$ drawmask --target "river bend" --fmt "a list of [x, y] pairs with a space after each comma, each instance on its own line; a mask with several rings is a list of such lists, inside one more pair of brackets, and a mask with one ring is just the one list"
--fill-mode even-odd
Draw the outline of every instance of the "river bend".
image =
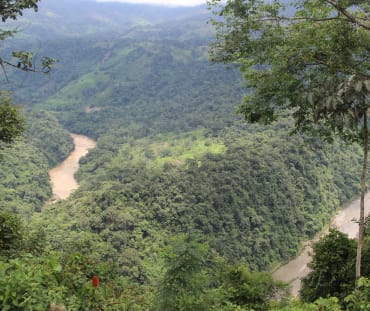
[[96, 142], [88, 137], [83, 135], [70, 134], [73, 140], [75, 147], [68, 157], [60, 164], [49, 171], [49, 174], [51, 182], [53, 197], [53, 201], [58, 200], [63, 200], [68, 198], [72, 192], [72, 191], [76, 190], [79, 186], [74, 176], [77, 171], [79, 167], [79, 160], [88, 153], [88, 151], [96, 146]]

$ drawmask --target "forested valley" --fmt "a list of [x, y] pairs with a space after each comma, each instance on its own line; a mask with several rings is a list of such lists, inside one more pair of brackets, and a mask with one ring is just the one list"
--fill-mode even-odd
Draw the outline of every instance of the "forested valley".
[[[365, 278], [361, 280], [362, 291], [354, 291], [355, 242], [334, 229], [314, 247], [315, 255], [312, 267], [316, 272], [305, 279], [300, 299], [290, 299], [289, 285], [273, 280], [271, 271], [298, 254], [303, 242], [319, 234], [342, 205], [359, 195], [362, 158], [361, 146], [335, 139], [330, 145], [318, 137], [292, 133], [294, 121], [286, 111], [283, 117], [267, 125], [246, 123], [237, 110], [248, 91], [237, 63], [225, 64], [209, 62], [209, 47], [215, 35], [207, 7], [171, 8], [142, 5], [49, 0], [41, 2], [38, 13], [29, 11], [4, 26], [21, 29], [14, 37], [1, 41], [0, 55], [11, 55], [13, 50], [29, 50], [58, 59], [50, 74], [31, 73], [8, 67], [0, 78], [2, 92], [9, 91], [26, 121], [24, 134], [10, 146], [2, 146], [0, 154], [0, 310], [56, 310], [58, 304], [67, 310], [159, 310], [163, 311], [240, 310], [370, 310], [370, 281]], [[97, 141], [97, 146], [81, 159], [76, 178], [80, 186], [67, 200], [53, 201], [48, 171], [66, 158], [74, 147], [70, 133], [85, 135]], [[364, 276], [370, 276], [370, 232], [366, 232], [364, 246]], [[340, 272], [334, 276], [325, 266]], [[316, 280], [319, 273], [325, 280]], [[333, 259], [336, 250], [342, 251]]]

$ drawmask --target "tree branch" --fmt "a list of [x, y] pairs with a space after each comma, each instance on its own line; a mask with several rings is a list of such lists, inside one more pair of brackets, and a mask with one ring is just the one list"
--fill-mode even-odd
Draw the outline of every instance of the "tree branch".
[[[370, 31], [370, 21], [366, 19], [362, 19], [355, 16], [345, 9], [344, 7], [340, 6], [336, 0], [326, 0], [327, 2], [328, 3], [333, 6], [336, 10], [342, 14], [351, 22], [365, 29]], [[369, 24], [366, 24], [360, 21], [360, 20], [364, 20], [369, 21]]]
[[6, 65], [26, 72], [42, 73], [46, 74], [50, 73], [51, 69], [51, 67], [46, 67], [46, 69], [42, 69], [40, 70], [35, 68], [35, 66], [32, 67], [34, 68], [27, 66], [21, 66], [20, 63], [16, 64], [6, 61], [0, 58], [0, 66], [1, 66], [6, 77], [7, 79], [7, 77], [4, 65]]

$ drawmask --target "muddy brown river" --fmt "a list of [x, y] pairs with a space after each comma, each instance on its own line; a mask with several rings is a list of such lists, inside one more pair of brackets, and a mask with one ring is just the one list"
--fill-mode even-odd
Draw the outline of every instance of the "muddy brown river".
[[52, 188], [53, 197], [53, 201], [58, 200], [62, 200], [68, 198], [72, 191], [77, 189], [79, 185], [78, 184], [74, 177], [74, 175], [77, 171], [79, 167], [79, 162], [80, 158], [86, 155], [88, 151], [96, 146], [96, 142], [88, 137], [83, 135], [71, 134], [75, 147], [69, 156], [59, 165], [50, 170], [49, 172]]
[[[292, 295], [296, 297], [298, 296], [301, 285], [301, 278], [305, 277], [310, 271], [307, 265], [311, 260], [310, 254], [312, 251], [311, 245], [313, 241], [307, 241], [303, 250], [299, 256], [282, 266], [273, 273], [274, 278], [291, 284], [292, 288]], [[347, 234], [351, 238], [356, 238], [358, 230], [358, 225], [352, 219], [359, 219], [359, 210], [360, 200], [358, 199], [348, 204], [336, 214], [331, 223], [331, 226], [335, 226], [340, 231]], [[369, 207], [370, 203], [370, 192], [367, 192], [365, 199], [365, 215], [369, 213], [370, 209]], [[325, 234], [326, 231], [321, 234]]]

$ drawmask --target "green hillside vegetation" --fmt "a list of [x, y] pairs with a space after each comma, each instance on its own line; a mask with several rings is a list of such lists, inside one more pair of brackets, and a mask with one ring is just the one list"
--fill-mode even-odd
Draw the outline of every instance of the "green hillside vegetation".
[[[54, 73], [50, 76], [34, 79], [29, 75], [21, 78], [21, 82], [7, 84], [10, 88], [18, 88], [14, 92], [20, 101], [33, 102], [38, 107], [56, 112], [58, 118], [64, 126], [73, 132], [84, 133], [96, 138], [109, 131], [121, 131], [126, 127], [128, 136], [135, 132], [135, 137], [142, 137], [152, 133], [176, 131], [191, 131], [198, 127], [217, 131], [236, 119], [234, 113], [243, 93], [241, 78], [236, 68], [225, 69], [222, 65], [211, 65], [207, 60], [208, 40], [200, 38], [184, 41], [176, 39], [143, 41], [136, 39], [121, 39], [110, 42], [105, 39], [71, 39], [48, 42], [47, 49], [42, 49], [42, 54], [51, 55], [59, 60]], [[20, 74], [9, 72], [10, 81], [16, 81]], [[33, 92], [36, 87], [39, 91]]]
[[[287, 117], [268, 126], [246, 125], [235, 112], [245, 90], [237, 65], [210, 64], [208, 60], [209, 31], [198, 31], [205, 19], [202, 8], [198, 13], [188, 19], [186, 10], [178, 13], [184, 18], [153, 26], [127, 27], [119, 36], [95, 33], [85, 36], [94, 27], [83, 14], [81, 18], [86, 24], [81, 38], [76, 36], [75, 25], [62, 25], [72, 32], [68, 38], [55, 34], [40, 43], [39, 53], [60, 59], [51, 76], [32, 76], [9, 70], [5, 87], [13, 90], [18, 102], [26, 103], [31, 110], [26, 112], [28, 125], [24, 140], [5, 150], [0, 167], [0, 303], [2, 310], [48, 310], [51, 303], [62, 304], [69, 310], [252, 311], [267, 311], [352, 310], [366, 310], [370, 288], [369, 279], [362, 279], [362, 292], [347, 291], [338, 298], [319, 299], [320, 295], [309, 287], [305, 291], [311, 295], [305, 302], [289, 301], [286, 285], [274, 281], [268, 271], [297, 254], [303, 241], [316, 235], [328, 222], [340, 205], [358, 195], [361, 164], [361, 148], [357, 145], [348, 146], [338, 141], [329, 146], [317, 139], [291, 134], [292, 120]], [[69, 132], [87, 135], [97, 140], [97, 147], [80, 160], [80, 169], [76, 175], [80, 186], [67, 200], [52, 204], [48, 170], [66, 157], [73, 147]], [[28, 39], [7, 41], [1, 52], [29, 45]], [[59, 19], [50, 14], [45, 17], [53, 30], [58, 29]], [[152, 24], [161, 21], [164, 13], [149, 13]], [[100, 284], [92, 283], [93, 276], [99, 276]], [[370, 247], [366, 243], [365, 255], [368, 259]], [[44, 33], [30, 26], [41, 38]], [[343, 245], [354, 245], [344, 237]], [[57, 10], [58, 2], [52, 1], [53, 9]], [[129, 25], [145, 22], [134, 20]]]
[[[314, 311], [367, 310], [370, 285], [367, 279], [361, 279], [359, 291], [350, 293], [345, 299], [345, 306], [341, 306], [337, 297], [316, 299], [312, 304], [286, 299], [286, 285], [273, 281], [271, 275], [265, 272], [251, 272], [248, 268], [238, 265], [228, 265], [219, 257], [210, 251], [209, 246], [187, 235], [181, 235], [171, 239], [167, 247], [162, 248], [159, 256], [162, 260], [162, 275], [158, 281], [150, 285], [136, 284], [129, 282], [119, 274], [119, 266], [109, 259], [102, 261], [96, 258], [96, 249], [91, 249], [89, 256], [73, 253], [66, 247], [62, 253], [51, 252], [44, 248], [42, 231], [26, 232], [21, 222], [16, 218], [5, 213], [0, 213], [1, 233], [7, 233], [6, 239], [0, 238], [0, 276], [0, 293], [2, 309], [9, 310], [16, 308], [22, 310], [44, 310], [55, 305], [64, 305], [70, 310], [162, 310], [166, 311], [184, 310], [265, 311]], [[354, 262], [346, 262], [350, 257], [337, 257], [331, 260], [331, 264], [343, 264], [354, 267]], [[337, 239], [331, 235], [321, 244], [331, 244], [338, 243]], [[340, 243], [355, 246], [354, 242], [343, 237]], [[96, 240], [94, 246], [102, 247]], [[4, 241], [8, 247], [4, 248]], [[327, 253], [324, 248], [323, 254]]]
[[25, 135], [25, 142], [32, 145], [38, 149], [47, 160], [48, 166], [51, 167], [55, 166], [65, 159], [73, 149], [73, 142], [67, 130], [61, 127], [56, 118], [48, 112], [38, 110], [40, 111], [27, 111], [27, 125]]
[[67, 131], [61, 128], [56, 119], [46, 112], [26, 112], [27, 120], [25, 138], [17, 142], [10, 148], [1, 149], [0, 174], [0, 205], [2, 210], [19, 214], [29, 219], [32, 214], [36, 211], [40, 211], [45, 203], [51, 197], [51, 191], [49, 181], [48, 170], [67, 156], [73, 148], [72, 140]]
[[[47, 210], [43, 215], [49, 231], [53, 233], [53, 243], [66, 240], [66, 234], [78, 235], [81, 230], [96, 234], [120, 253], [125, 253], [129, 247], [139, 258], [143, 251], [146, 255], [133, 264], [153, 260], [153, 247], [160, 241], [165, 241], [168, 234], [198, 232], [209, 242], [210, 246], [230, 262], [243, 262], [254, 270], [268, 269], [272, 264], [295, 255], [302, 240], [314, 236], [327, 222], [335, 210], [358, 191], [358, 180], [354, 177], [360, 165], [357, 148], [352, 149], [338, 144], [331, 148], [319, 148], [314, 151], [312, 145], [305, 146], [305, 141], [287, 135], [285, 127], [277, 125], [262, 131], [257, 127], [225, 130], [221, 137], [204, 139], [201, 132], [191, 132], [181, 137], [167, 134], [159, 140], [147, 139], [133, 140], [117, 145], [115, 151], [110, 148], [114, 144], [110, 137], [100, 139], [97, 147], [83, 161], [78, 177], [82, 186], [70, 200], [53, 209]], [[60, 233], [58, 228], [59, 223], [64, 224]], [[63, 238], [55, 239], [60, 234]], [[130, 269], [126, 262], [125, 269]]]
[[3, 151], [0, 174], [1, 178], [1, 184], [0, 188], [2, 209], [30, 217], [34, 211], [39, 211], [44, 203], [51, 196], [51, 191], [48, 179], [48, 168], [46, 160], [35, 147], [18, 142], [9, 150]]
[[[76, 132], [85, 133], [95, 138], [112, 131], [118, 131], [122, 134], [122, 128], [128, 129], [126, 135], [142, 137], [155, 133], [178, 131], [189, 131], [199, 128], [205, 128], [216, 131], [221, 130], [225, 123], [236, 119], [233, 115], [237, 103], [242, 95], [240, 77], [236, 70], [226, 70], [219, 65], [211, 65], [206, 58], [206, 42], [159, 41], [136, 43], [129, 40], [123, 40], [106, 52], [109, 56], [106, 60], [102, 57], [98, 66], [94, 66], [94, 70], [80, 76], [69, 83], [54, 95], [46, 99], [41, 106], [44, 109], [57, 111], [58, 117], [64, 126]], [[92, 108], [94, 113], [89, 113]]]

